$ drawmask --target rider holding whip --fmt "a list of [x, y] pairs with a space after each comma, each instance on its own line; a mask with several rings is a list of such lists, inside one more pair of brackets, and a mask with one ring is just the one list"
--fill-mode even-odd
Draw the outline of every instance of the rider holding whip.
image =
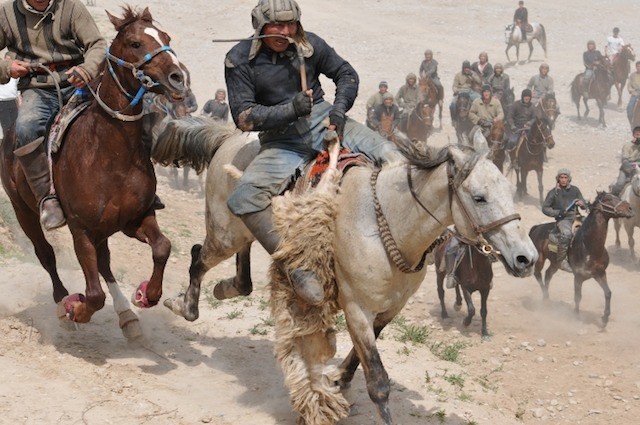
[[[380, 162], [399, 160], [400, 155], [395, 146], [363, 125], [347, 117], [346, 113], [352, 106], [357, 95], [359, 80], [354, 68], [318, 35], [304, 30], [300, 22], [301, 12], [296, 0], [260, 0], [251, 13], [255, 35], [249, 40], [241, 41], [228, 52], [225, 61], [225, 75], [231, 113], [238, 128], [243, 131], [259, 131], [260, 151], [246, 169], [228, 200], [229, 209], [240, 218], [269, 254], [275, 253], [280, 241], [272, 226], [271, 198], [281, 193], [297, 170], [318, 151], [322, 150], [324, 133], [328, 130], [323, 122], [328, 117], [330, 130], [336, 130], [344, 146], [355, 152], [361, 152]], [[314, 305], [323, 302], [323, 288], [315, 275], [306, 269], [284, 270], [291, 280], [293, 288], [303, 300]], [[326, 103], [319, 79], [321, 73], [334, 81], [336, 88], [334, 104]], [[306, 73], [304, 82], [301, 77], [301, 65]]]

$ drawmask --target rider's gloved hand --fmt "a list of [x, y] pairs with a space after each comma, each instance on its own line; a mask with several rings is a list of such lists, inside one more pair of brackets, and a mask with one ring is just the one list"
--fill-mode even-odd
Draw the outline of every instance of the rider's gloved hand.
[[301, 117], [309, 115], [311, 112], [313, 104], [313, 99], [310, 94], [310, 89], [306, 92], [298, 92], [294, 97], [292, 101], [293, 107], [295, 111], [297, 117]]
[[339, 138], [342, 139], [345, 125], [346, 121], [346, 117], [344, 113], [336, 110], [332, 110], [329, 115], [330, 125], [335, 126], [335, 130], [337, 133]]

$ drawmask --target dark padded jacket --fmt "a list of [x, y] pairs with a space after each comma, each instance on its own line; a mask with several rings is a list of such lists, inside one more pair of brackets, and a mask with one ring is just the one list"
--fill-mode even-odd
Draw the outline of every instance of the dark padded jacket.
[[511, 112], [508, 116], [508, 123], [512, 130], [516, 130], [524, 128], [527, 123], [530, 128], [535, 121], [535, 110], [532, 101], [525, 105], [521, 100], [517, 100], [519, 101], [514, 102], [511, 108]]
[[[251, 41], [244, 40], [233, 47], [227, 54], [225, 62], [225, 75], [229, 96], [229, 104], [234, 122], [242, 131], [260, 131], [276, 129], [296, 121], [297, 117], [292, 102], [293, 97], [301, 90], [301, 83], [298, 58], [295, 47], [292, 43], [286, 51], [280, 54], [273, 52], [264, 43], [256, 56], [252, 60], [248, 59]], [[305, 60], [308, 88], [313, 90], [314, 103], [322, 102], [324, 94], [319, 79], [321, 73], [334, 81], [336, 90], [333, 109], [344, 114], [352, 107], [358, 92], [359, 78], [353, 67], [336, 53], [323, 39], [311, 32], [304, 32], [313, 49], [313, 54]]]
[[[542, 212], [546, 215], [552, 217], [556, 217], [560, 212], [564, 212], [574, 199], [578, 199], [585, 203], [585, 202], [580, 190], [575, 186], [569, 184], [565, 189], [557, 187], [549, 191], [543, 204]], [[575, 208], [567, 212], [566, 217], [573, 217], [575, 214]]]

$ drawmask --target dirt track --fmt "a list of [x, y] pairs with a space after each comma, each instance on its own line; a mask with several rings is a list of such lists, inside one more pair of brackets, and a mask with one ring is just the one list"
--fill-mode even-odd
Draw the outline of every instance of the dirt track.
[[[161, 307], [139, 313], [147, 340], [140, 346], [128, 346], [121, 334], [110, 303], [88, 323], [73, 333], [58, 327], [49, 279], [29, 249], [22, 251], [20, 237], [4, 193], [0, 197], [0, 286], [0, 366], [5, 373], [0, 389], [0, 423], [47, 424], [294, 424], [281, 374], [272, 355], [273, 329], [265, 306], [267, 257], [257, 246], [253, 255], [253, 279], [257, 288], [252, 297], [220, 303], [209, 300], [212, 283], [235, 272], [233, 259], [207, 273], [200, 320], [190, 324]], [[612, 256], [608, 274], [613, 293], [611, 322], [603, 333], [598, 325], [605, 299], [594, 280], [584, 283], [581, 321], [573, 316], [573, 287], [570, 275], [558, 272], [551, 285], [551, 302], [543, 303], [535, 278], [513, 279], [498, 265], [489, 304], [490, 341], [481, 341], [479, 317], [467, 329], [461, 325], [464, 314], [448, 308], [452, 319], [441, 321], [433, 271], [401, 315], [409, 324], [426, 327], [428, 334], [425, 345], [399, 342], [404, 327], [398, 323], [385, 331], [378, 347], [393, 383], [391, 406], [397, 424], [508, 424], [517, 423], [614, 425], [636, 424], [640, 403], [640, 372], [637, 309], [635, 303], [638, 265], [630, 263], [624, 235], [623, 250], [615, 250], [612, 225], [607, 245]], [[408, 72], [416, 72], [426, 47], [434, 50], [448, 102], [451, 82], [464, 59], [475, 60], [480, 51], [487, 50], [491, 63], [505, 62], [503, 33], [516, 5], [492, 0], [476, 4], [440, 0], [427, 3], [415, 0], [392, 3], [357, 0], [349, 2], [316, 2], [300, 0], [305, 30], [319, 33], [356, 67], [361, 77], [361, 93], [350, 115], [363, 121], [365, 101], [383, 78], [395, 94]], [[569, 0], [561, 4], [547, 0], [528, 5], [531, 20], [544, 23], [549, 37], [549, 62], [562, 112], [554, 133], [557, 145], [550, 153], [544, 176], [545, 193], [552, 185], [556, 168], [569, 166], [585, 197], [592, 199], [616, 177], [619, 149], [629, 138], [626, 116], [611, 103], [606, 108], [607, 130], [598, 128], [593, 109], [590, 119], [578, 124], [569, 96], [569, 83], [582, 68], [581, 56], [588, 39], [593, 38], [601, 49], [613, 26], [620, 26], [624, 40], [637, 45], [635, 0], [601, 2]], [[255, 0], [173, 3], [155, 0], [130, 3], [149, 6], [156, 19], [173, 38], [172, 46], [192, 72], [193, 87], [201, 106], [223, 82], [223, 57], [230, 44], [210, 44], [209, 39], [250, 35], [250, 12]], [[179, 191], [165, 175], [159, 175], [159, 193], [168, 207], [158, 214], [160, 225], [174, 245], [165, 280], [165, 297], [177, 294], [186, 285], [190, 246], [204, 238], [204, 203], [192, 178], [190, 192]], [[120, 235], [112, 239], [113, 268], [127, 295], [151, 272], [151, 256], [149, 248]], [[70, 292], [84, 292], [84, 282], [66, 228], [51, 235], [60, 254], [61, 275]], [[346, 396], [353, 403], [352, 414], [343, 424], [362, 425], [377, 421], [374, 407], [368, 398], [361, 371]], [[518, 94], [544, 58], [536, 43], [532, 63], [505, 66]], [[526, 227], [545, 221], [534, 196], [516, 204]], [[103, 9], [118, 13], [119, 1], [103, 0], [92, 11], [104, 29], [109, 24]], [[429, 143], [444, 145], [455, 137], [445, 110], [444, 127]], [[437, 357], [430, 348], [449, 347], [461, 350], [458, 363]], [[339, 338], [338, 359], [351, 347], [344, 331]], [[328, 100], [333, 97], [332, 83], [322, 81]], [[536, 194], [534, 178], [530, 176], [529, 193]], [[447, 306], [453, 303], [453, 292], [447, 291]]]

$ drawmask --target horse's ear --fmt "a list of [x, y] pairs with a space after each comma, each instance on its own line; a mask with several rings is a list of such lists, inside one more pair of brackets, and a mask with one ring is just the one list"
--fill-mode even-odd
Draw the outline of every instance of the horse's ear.
[[450, 145], [449, 151], [452, 158], [454, 162], [458, 167], [463, 165], [465, 162], [467, 158], [467, 154], [458, 146], [454, 145]]
[[145, 7], [145, 8], [141, 14], [140, 17], [143, 21], [148, 21], [146, 22], [152, 23], [153, 21], [153, 19], [148, 7]]
[[125, 18], [119, 18], [109, 13], [109, 11], [105, 10], [106, 13], [111, 23], [113, 24], [116, 31], [120, 31], [121, 27], [123, 26], [125, 22]]

